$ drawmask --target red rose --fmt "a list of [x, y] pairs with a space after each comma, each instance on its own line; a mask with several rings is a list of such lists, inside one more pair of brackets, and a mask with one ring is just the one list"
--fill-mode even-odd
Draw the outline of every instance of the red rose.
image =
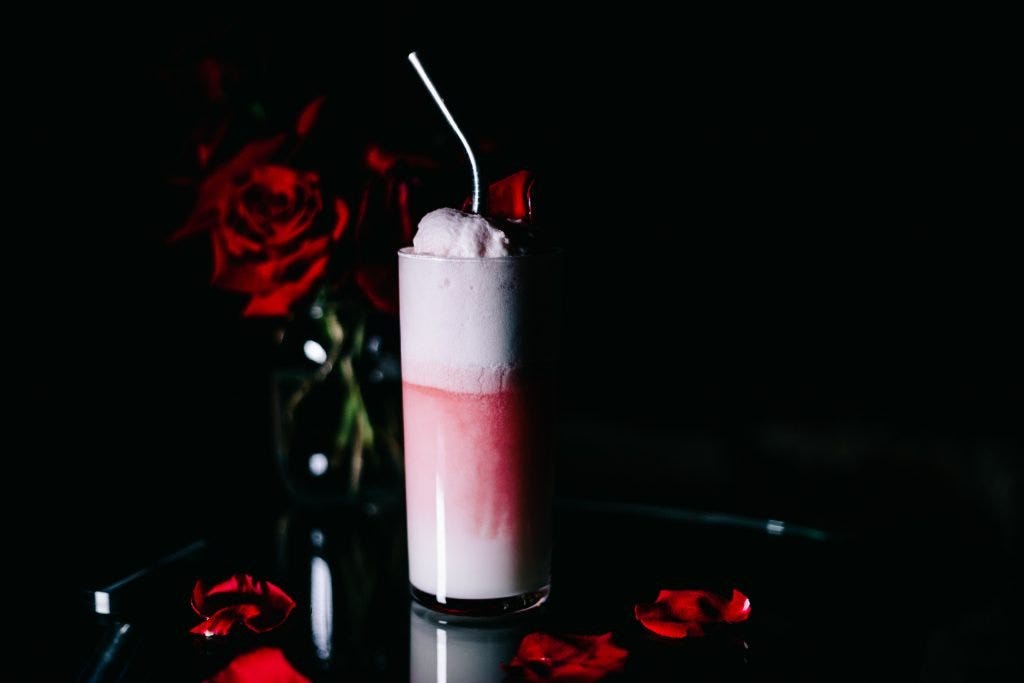
[[[210, 230], [214, 261], [212, 281], [217, 287], [250, 295], [250, 301], [244, 312], [246, 316], [287, 316], [295, 302], [309, 294], [326, 270], [331, 244], [341, 236], [348, 221], [348, 208], [341, 199], [334, 199], [326, 211], [318, 174], [274, 163], [274, 157], [289, 138], [283, 134], [270, 139], [249, 143], [237, 156], [220, 167], [201, 184], [196, 209], [188, 222], [172, 239], [203, 230]], [[319, 97], [300, 116], [295, 135], [301, 138], [312, 125], [322, 101]]]
[[330, 244], [342, 234], [347, 218], [347, 209], [341, 200], [335, 199], [334, 226], [328, 231], [317, 225], [323, 211], [323, 202], [317, 174], [273, 165], [262, 165], [237, 178], [236, 183], [221, 198], [222, 224], [212, 232], [214, 255], [213, 283], [223, 288], [253, 295], [243, 315], [287, 315], [295, 301], [308, 294], [326, 271]]
[[422, 215], [423, 207], [413, 207], [414, 199], [411, 189], [421, 184], [422, 176], [437, 167], [429, 158], [408, 154], [393, 154], [371, 145], [366, 152], [363, 162], [372, 173], [364, 189], [356, 217], [354, 231], [356, 250], [355, 283], [368, 301], [378, 310], [393, 314], [397, 313], [398, 299], [396, 250], [410, 244], [415, 228], [415, 215]]

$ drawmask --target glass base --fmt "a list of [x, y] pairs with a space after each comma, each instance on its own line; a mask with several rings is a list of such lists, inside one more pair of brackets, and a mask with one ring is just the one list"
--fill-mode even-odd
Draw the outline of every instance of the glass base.
[[447, 598], [445, 602], [439, 602], [436, 596], [420, 590], [410, 584], [410, 591], [414, 600], [431, 610], [445, 614], [472, 617], [493, 617], [521, 613], [539, 607], [547, 600], [551, 586], [545, 586], [537, 590], [513, 596], [488, 599], [467, 599]]

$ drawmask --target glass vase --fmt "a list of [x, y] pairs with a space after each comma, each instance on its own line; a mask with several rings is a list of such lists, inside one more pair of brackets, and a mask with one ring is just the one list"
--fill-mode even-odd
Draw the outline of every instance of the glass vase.
[[356, 303], [319, 300], [287, 324], [281, 333], [272, 376], [271, 394], [274, 454], [283, 489], [292, 502], [304, 506], [378, 506], [399, 501], [402, 482], [401, 394], [397, 320]]

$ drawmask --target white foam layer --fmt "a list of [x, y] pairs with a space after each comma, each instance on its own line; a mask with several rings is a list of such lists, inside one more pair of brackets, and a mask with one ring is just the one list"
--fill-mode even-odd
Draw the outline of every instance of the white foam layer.
[[483, 216], [448, 208], [441, 208], [426, 214], [418, 225], [418, 230], [413, 240], [413, 251], [418, 254], [462, 258], [487, 257], [501, 257], [509, 255], [509, 239], [503, 231], [493, 225]]
[[463, 393], [489, 393], [502, 390], [521, 373], [533, 367], [553, 365], [558, 345], [557, 322], [560, 309], [560, 258], [554, 254], [493, 258], [444, 258], [417, 255], [404, 248], [399, 255], [400, 323], [403, 380], [413, 383]]

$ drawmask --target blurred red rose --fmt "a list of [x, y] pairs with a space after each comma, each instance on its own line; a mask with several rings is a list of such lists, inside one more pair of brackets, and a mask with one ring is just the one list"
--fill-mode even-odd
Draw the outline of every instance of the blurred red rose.
[[364, 189], [355, 221], [354, 231], [356, 247], [355, 283], [368, 301], [380, 311], [395, 314], [398, 308], [397, 277], [397, 249], [410, 245], [418, 218], [426, 211], [424, 207], [413, 208], [413, 188], [419, 184], [424, 173], [435, 168], [436, 164], [425, 156], [389, 153], [376, 146], [369, 146], [363, 161], [372, 174]]
[[[274, 158], [289, 138], [283, 134], [251, 143], [201, 183], [195, 210], [185, 226], [172, 236], [172, 241], [203, 230], [210, 231], [214, 262], [212, 282], [217, 287], [250, 295], [245, 316], [287, 316], [296, 302], [310, 293], [326, 271], [331, 245], [341, 237], [348, 220], [348, 208], [341, 199], [335, 198], [326, 207], [318, 174], [275, 163]], [[301, 113], [294, 135], [301, 138], [309, 131], [322, 103], [322, 98], [317, 98]]]

